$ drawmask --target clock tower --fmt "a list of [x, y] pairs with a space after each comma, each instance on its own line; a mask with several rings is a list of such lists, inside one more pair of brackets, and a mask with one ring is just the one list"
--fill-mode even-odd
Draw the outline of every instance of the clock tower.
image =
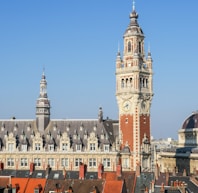
[[144, 34], [142, 30], [137, 21], [138, 15], [136, 12], [134, 4], [133, 3], [133, 8], [130, 14], [130, 22], [124, 34], [123, 40], [124, 42], [124, 47], [123, 56], [118, 52], [116, 60], [116, 95], [119, 111], [119, 131], [121, 147], [121, 153], [127, 146], [130, 152], [130, 169], [135, 170], [137, 164], [140, 164], [143, 170], [148, 170], [150, 167], [150, 160], [151, 156], [150, 145], [150, 108], [153, 94], [152, 81], [153, 72], [152, 71], [152, 59], [150, 51], [145, 56], [144, 43]]

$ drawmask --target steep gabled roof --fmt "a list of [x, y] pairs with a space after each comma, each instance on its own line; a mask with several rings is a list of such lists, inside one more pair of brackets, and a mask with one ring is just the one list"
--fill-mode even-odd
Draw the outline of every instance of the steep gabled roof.
[[28, 184], [29, 178], [12, 178], [11, 181], [12, 187], [16, 188], [21, 192], [25, 192], [25, 190]]
[[34, 191], [35, 188], [39, 188], [40, 189], [39, 193], [43, 193], [45, 188], [46, 183], [46, 179], [43, 178], [41, 179], [30, 178], [28, 182], [28, 184], [26, 188], [24, 193], [29, 193], [34, 192]]
[[123, 191], [123, 186], [124, 182], [122, 181], [118, 181], [112, 180], [114, 181], [106, 181], [104, 185], [104, 189], [103, 193], [122, 193]]

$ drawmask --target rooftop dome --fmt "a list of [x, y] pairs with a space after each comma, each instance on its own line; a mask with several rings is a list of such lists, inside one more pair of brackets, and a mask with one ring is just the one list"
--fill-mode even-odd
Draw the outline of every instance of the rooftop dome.
[[189, 129], [198, 128], [198, 111], [196, 112], [195, 112], [187, 118], [184, 122], [182, 126], [182, 129]]

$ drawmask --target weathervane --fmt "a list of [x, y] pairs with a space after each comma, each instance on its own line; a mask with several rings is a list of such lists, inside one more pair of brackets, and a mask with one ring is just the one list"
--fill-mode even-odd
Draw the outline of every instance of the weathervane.
[[135, 9], [135, 0], [133, 0], [133, 12]]

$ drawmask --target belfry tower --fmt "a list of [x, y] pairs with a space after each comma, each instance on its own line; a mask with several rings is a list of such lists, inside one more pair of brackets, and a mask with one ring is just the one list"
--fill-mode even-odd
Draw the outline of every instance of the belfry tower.
[[44, 73], [43, 71], [42, 77], [40, 83], [40, 94], [38, 100], [37, 98], [36, 109], [36, 119], [37, 129], [42, 133], [46, 128], [48, 125], [50, 121], [50, 100], [48, 99], [47, 92], [47, 83], [46, 78]]
[[152, 60], [150, 50], [145, 57], [144, 42], [144, 35], [142, 30], [137, 21], [138, 15], [136, 12], [134, 2], [132, 12], [130, 15], [130, 22], [124, 34], [123, 41], [124, 39], [124, 45], [123, 58], [118, 50], [116, 62], [116, 95], [119, 111], [119, 127], [121, 146], [121, 150], [127, 146], [130, 151], [130, 159], [129, 161], [131, 170], [135, 170], [137, 164], [140, 164], [143, 170], [149, 170], [150, 166], [150, 160], [151, 156], [150, 151], [150, 108], [153, 94], [152, 81], [153, 72], [152, 71]]

